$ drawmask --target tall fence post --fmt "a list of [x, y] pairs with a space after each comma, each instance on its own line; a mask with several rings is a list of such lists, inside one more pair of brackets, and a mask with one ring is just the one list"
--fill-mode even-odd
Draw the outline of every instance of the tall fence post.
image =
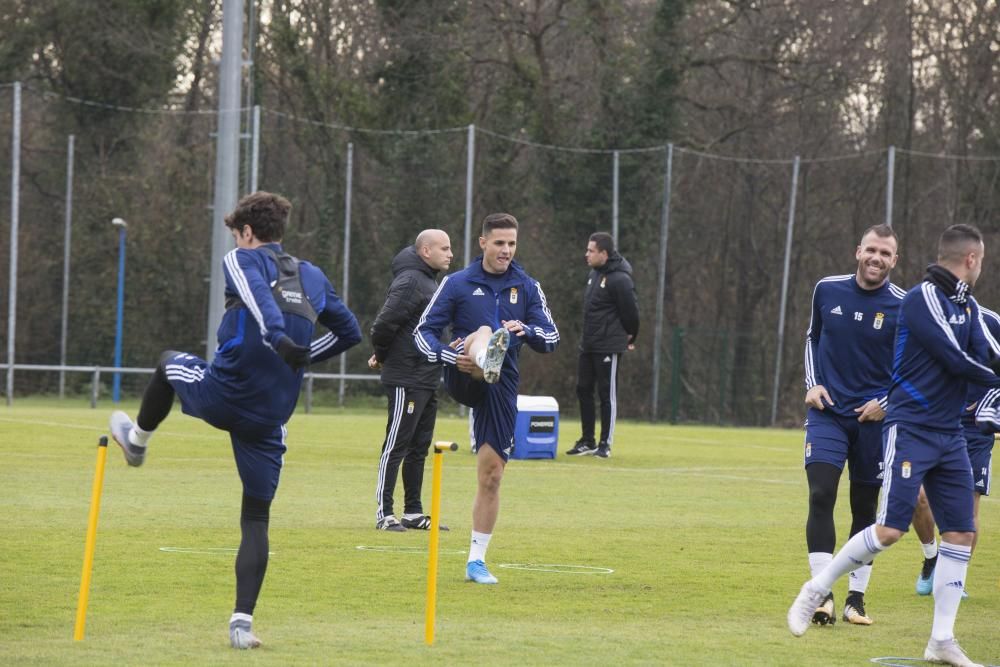
[[464, 239], [464, 246], [463, 267], [468, 265], [471, 260], [471, 244], [473, 205], [474, 179], [475, 139], [475, 125], [469, 124], [467, 132], [467, 157], [466, 180], [465, 216]]
[[887, 172], [885, 224], [891, 227], [893, 218], [894, 184], [895, 160], [895, 146], [889, 146], [887, 160]]
[[259, 160], [260, 144], [260, 105], [253, 106], [252, 123], [252, 135], [250, 175], [250, 193], [256, 192], [258, 188]]
[[620, 151], [616, 150], [613, 153], [613, 183], [612, 212], [612, 234], [615, 246], [617, 249], [619, 234], [619, 197]]
[[800, 161], [800, 156], [796, 155], [794, 159], [788, 218], [786, 230], [786, 239], [779, 318], [776, 355], [770, 424], [775, 425], [777, 418], [777, 409], [782, 361], [790, 266], [790, 258], [793, 235]]
[[[345, 306], [349, 305], [350, 256], [351, 232], [352, 189], [353, 163], [353, 143], [349, 142], [347, 146], [346, 173], [345, 198], [345, 219], [344, 238], [343, 261], [342, 300]], [[340, 357], [340, 371], [341, 377], [339, 383], [338, 404], [342, 406], [344, 402], [345, 392], [345, 380], [343, 376], [346, 372], [346, 352], [341, 352]]]
[[6, 402], [8, 406], [12, 405], [14, 385], [14, 363], [15, 359], [18, 253], [20, 161], [21, 139], [21, 82], [15, 82], [14, 87], [12, 133], [11, 210], [8, 304]]
[[665, 293], [666, 269], [672, 181], [673, 143], [667, 145], [664, 180], [659, 253], [657, 294], [653, 352], [653, 378], [651, 415], [653, 421], [658, 421], [658, 415], [662, 341]]
[[[68, 137], [65, 206], [64, 233], [64, 253], [60, 351], [60, 366], [66, 366], [66, 356], [68, 329], [69, 283], [70, 278], [72, 202], [75, 136], [71, 133]], [[59, 395], [60, 399], [64, 398], [65, 390], [65, 371], [60, 369], [59, 378]]]

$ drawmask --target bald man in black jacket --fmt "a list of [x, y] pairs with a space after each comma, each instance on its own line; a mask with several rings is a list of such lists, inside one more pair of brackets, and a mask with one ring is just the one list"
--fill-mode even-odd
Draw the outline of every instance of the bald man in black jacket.
[[[581, 414], [582, 436], [567, 454], [573, 456], [593, 455], [602, 458], [610, 458], [617, 412], [617, 381], [619, 360], [622, 352], [633, 349], [639, 326], [639, 313], [630, 264], [615, 249], [613, 238], [604, 231], [591, 234], [585, 256], [591, 270], [588, 276], [583, 305], [583, 325], [578, 362], [577, 392]], [[600, 440], [595, 443], [595, 415], [593, 393], [596, 384], [600, 398], [601, 418]]]
[[[374, 353], [369, 360], [369, 367], [381, 370], [381, 380], [389, 398], [387, 427], [378, 467], [376, 529], [403, 532], [409, 528], [427, 530], [431, 525], [431, 519], [423, 514], [421, 499], [424, 464], [432, 439], [437, 410], [436, 390], [441, 378], [440, 366], [428, 363], [415, 346], [412, 333], [422, 313], [437, 289], [436, 275], [449, 268], [452, 257], [449, 237], [444, 231], [434, 229], [421, 231], [414, 244], [398, 252], [392, 263], [393, 280], [387, 291], [386, 299], [370, 331]], [[393, 496], [397, 474], [401, 461], [404, 490], [404, 514], [400, 521], [393, 515]]]

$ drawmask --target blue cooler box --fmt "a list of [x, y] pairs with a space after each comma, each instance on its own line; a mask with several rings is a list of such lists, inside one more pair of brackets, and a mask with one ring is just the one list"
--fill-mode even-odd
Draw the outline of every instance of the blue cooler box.
[[549, 396], [531, 396], [519, 395], [517, 399], [517, 408], [518, 412], [515, 425], [515, 446], [510, 458], [516, 459], [555, 459], [558, 442], [559, 408], [556, 400]]

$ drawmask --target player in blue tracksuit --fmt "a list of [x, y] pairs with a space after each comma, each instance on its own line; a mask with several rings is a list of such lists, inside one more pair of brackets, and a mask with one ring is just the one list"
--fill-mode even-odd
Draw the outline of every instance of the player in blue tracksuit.
[[[970, 384], [964, 405], [961, 420], [971, 466], [975, 493], [973, 511], [976, 530], [972, 545], [974, 551], [978, 540], [979, 530], [979, 508], [981, 496], [989, 496], [992, 453], [996, 431], [1000, 430], [996, 411], [1000, 390]], [[920, 536], [924, 553], [924, 561], [916, 583], [916, 592], [921, 595], [929, 595], [933, 589], [933, 581], [937, 558], [937, 546], [933, 531], [934, 519], [927, 502], [924, 490], [921, 489], [920, 498], [913, 522], [916, 528], [919, 520], [929, 527], [923, 530], [928, 534]], [[1000, 314], [980, 305], [979, 309], [983, 329], [991, 349], [996, 355], [1000, 355]]]
[[[235, 237], [237, 248], [224, 256], [226, 310], [218, 331], [218, 347], [212, 364], [194, 355], [173, 351], [164, 352], [146, 389], [136, 422], [118, 410], [111, 417], [111, 433], [122, 449], [130, 466], [142, 465], [150, 436], [170, 412], [176, 394], [184, 412], [228, 432], [243, 490], [241, 517], [241, 541], [236, 560], [236, 605], [230, 621], [231, 646], [244, 649], [261, 645], [252, 631], [252, 616], [267, 566], [269, 509], [278, 484], [285, 451], [286, 423], [294, 411], [305, 366], [331, 357], [360, 342], [362, 336], [356, 319], [339, 298], [321, 269], [284, 253], [281, 244], [291, 205], [284, 197], [260, 191], [242, 198], [225, 222]], [[316, 320], [330, 332], [312, 341]]]
[[[892, 372], [893, 346], [897, 316], [905, 292], [887, 279], [898, 259], [897, 238], [889, 225], [875, 225], [864, 232], [856, 250], [857, 272], [824, 278], [815, 285], [805, 349], [805, 369], [807, 414], [804, 459], [809, 491], [809, 509], [805, 532], [811, 574], [816, 575], [832, 560], [836, 539], [834, 512], [841, 474], [846, 462], [850, 474], [851, 536], [874, 522], [882, 473], [881, 423]], [[870, 563], [852, 571], [842, 619], [852, 624], [870, 625], [864, 599], [871, 572]], [[832, 591], [815, 612], [812, 622], [824, 625], [836, 621]]]
[[[443, 364], [446, 385], [453, 398], [473, 409], [473, 427], [476, 446], [478, 487], [473, 509], [472, 538], [466, 572], [467, 579], [480, 583], [497, 583], [485, 565], [485, 553], [499, 512], [499, 488], [505, 466], [513, 446], [519, 376], [518, 357], [523, 344], [538, 352], [552, 352], [558, 344], [559, 335], [539, 283], [528, 275], [513, 259], [516, 248], [518, 221], [510, 214], [498, 213], [485, 217], [479, 243], [484, 254], [464, 269], [445, 278], [432, 298], [413, 333], [417, 347], [425, 354], [428, 362]], [[450, 325], [453, 341], [450, 346], [440, 343], [440, 337]], [[498, 349], [503, 357], [489, 358]], [[494, 360], [499, 368], [490, 368]]]
[[837, 579], [899, 540], [909, 527], [921, 482], [924, 486], [942, 538], [934, 584], [935, 610], [931, 636], [924, 653], [924, 660], [956, 665], [973, 665], [954, 638], [954, 623], [960, 603], [975, 532], [973, 513], [973, 480], [961, 420], [969, 383], [1000, 388], [1000, 377], [991, 369], [1000, 366], [990, 352], [977, 304], [969, 293], [980, 274], [985, 250], [981, 233], [971, 225], [953, 225], [939, 238], [937, 263], [929, 267], [924, 281], [909, 291], [903, 301], [897, 328], [892, 383], [883, 433], [884, 477], [877, 521], [850, 539], [825, 569], [804, 584], [788, 613], [788, 628], [797, 636], [807, 631], [814, 611]]

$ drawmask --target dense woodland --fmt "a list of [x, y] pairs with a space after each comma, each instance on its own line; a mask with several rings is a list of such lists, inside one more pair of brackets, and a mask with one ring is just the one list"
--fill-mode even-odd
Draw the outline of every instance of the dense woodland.
[[[623, 417], [649, 418], [658, 263], [668, 142], [673, 152], [659, 417], [684, 421], [760, 424], [769, 422], [794, 156], [800, 157], [778, 418], [792, 424], [802, 417], [802, 351], [813, 283], [824, 275], [854, 272], [854, 248], [863, 229], [885, 220], [889, 146], [895, 147], [892, 223], [901, 237], [901, 260], [892, 280], [907, 288], [920, 279], [941, 229], [955, 222], [974, 222], [987, 233], [987, 264], [976, 294], [985, 305], [1000, 307], [1000, 264], [988, 257], [997, 244], [1000, 195], [1000, 8], [995, 0], [475, 0], [262, 0], [246, 7], [244, 100], [262, 107], [259, 187], [283, 193], [296, 204], [285, 247], [324, 267], [342, 292], [347, 144], [354, 146], [349, 303], [366, 331], [382, 302], [392, 256], [426, 226], [446, 229], [462, 264], [468, 124], [476, 125], [473, 219], [504, 209], [522, 221], [518, 260], [540, 280], [564, 339], [556, 355], [524, 355], [522, 393], [551, 394], [575, 413], [574, 386], [586, 239], [595, 230], [611, 230], [613, 149], [620, 149], [620, 249], [633, 265], [643, 318], [638, 347], [622, 364], [619, 410]], [[0, 0], [0, 83], [23, 82], [23, 109], [16, 362], [57, 363], [59, 352], [68, 134], [75, 136], [68, 363], [112, 364], [118, 240], [111, 217], [129, 220], [124, 364], [149, 367], [164, 347], [204, 352], [210, 247], [217, 65], [221, 44], [221, 0]], [[6, 314], [9, 252], [12, 86], [0, 87], [0, 309]], [[17, 392], [52, 391], [53, 377], [19, 372]], [[368, 342], [348, 354], [348, 371], [367, 372]], [[356, 382], [350, 395], [375, 395], [377, 383]], [[84, 390], [89, 376], [72, 376], [72, 388]]]

